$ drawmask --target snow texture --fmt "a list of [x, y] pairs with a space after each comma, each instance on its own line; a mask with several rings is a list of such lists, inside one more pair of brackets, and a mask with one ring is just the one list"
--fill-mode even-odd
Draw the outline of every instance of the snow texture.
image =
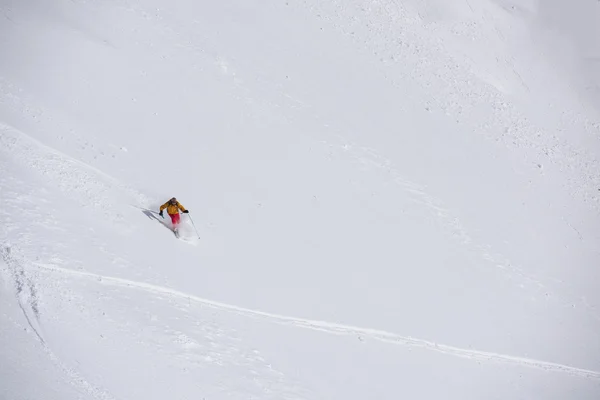
[[[600, 149], [599, 2], [480, 0], [318, 0], [197, 2], [189, 0], [160, 1], [6, 0], [0, 3], [0, 361], [0, 400], [251, 399], [596, 399], [600, 398]], [[174, 195], [188, 210], [176, 239], [169, 219], [158, 216], [158, 207]]]

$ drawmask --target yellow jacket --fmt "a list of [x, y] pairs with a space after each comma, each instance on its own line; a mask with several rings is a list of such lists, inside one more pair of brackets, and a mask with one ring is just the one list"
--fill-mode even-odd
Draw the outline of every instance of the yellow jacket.
[[170, 200], [163, 204], [160, 208], [161, 213], [166, 207], [168, 215], [178, 214], [179, 210], [183, 211], [187, 210], [178, 202], [177, 201], [175, 205], [171, 204], [170, 205]]

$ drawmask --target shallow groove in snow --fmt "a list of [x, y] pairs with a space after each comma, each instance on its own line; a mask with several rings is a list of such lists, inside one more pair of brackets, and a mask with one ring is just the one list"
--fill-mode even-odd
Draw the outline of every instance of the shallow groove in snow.
[[584, 378], [600, 380], [600, 372], [546, 361], [470, 349], [466, 349], [405, 336], [380, 330], [358, 327], [323, 321], [305, 319], [265, 312], [228, 304], [207, 299], [169, 288], [147, 283], [58, 267], [50, 264], [34, 263], [31, 264], [43, 270], [84, 278], [92, 279], [102, 284], [132, 288], [154, 293], [161, 294], [196, 302], [206, 306], [246, 316], [259, 317], [277, 323], [338, 335], [358, 335], [387, 343], [425, 349], [458, 357], [479, 361], [489, 361], [567, 374]]
[[73, 198], [79, 201], [83, 206], [101, 210], [105, 218], [117, 222], [122, 222], [122, 218], [118, 213], [114, 213], [114, 190], [118, 188], [138, 203], [144, 203], [148, 200], [142, 195], [134, 190], [122, 184], [116, 179], [94, 167], [72, 157], [66, 155], [44, 144], [30, 136], [0, 121], [0, 151], [10, 155], [21, 164], [31, 168], [56, 183], [59, 188]]
[[[15, 293], [18, 305], [27, 323], [27, 327], [23, 326], [18, 322], [9, 317], [8, 320], [25, 331], [28, 327], [35, 335], [41, 346], [43, 351], [54, 365], [66, 376], [70, 385], [84, 393], [89, 394], [93, 399], [102, 400], [115, 400], [116, 398], [108, 391], [104, 388], [87, 380], [84, 376], [63, 362], [52, 350], [48, 345], [40, 333], [36, 290], [33, 282], [29, 276], [27, 276], [21, 260], [13, 255], [10, 246], [3, 244], [0, 247], [0, 267], [2, 262], [7, 266], [5, 267], [12, 276], [15, 287]], [[29, 317], [30, 309], [34, 317]]]

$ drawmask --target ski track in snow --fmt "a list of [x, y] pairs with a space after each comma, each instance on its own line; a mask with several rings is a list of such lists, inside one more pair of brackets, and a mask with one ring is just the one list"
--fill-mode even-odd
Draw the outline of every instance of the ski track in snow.
[[[75, 198], [83, 205], [98, 210], [109, 220], [127, 229], [127, 225], [111, 199], [111, 192], [116, 189], [127, 194], [132, 203], [146, 205], [150, 202], [148, 197], [100, 170], [42, 143], [23, 132], [7, 124], [0, 122], [0, 151], [4, 150], [11, 155], [18, 154], [23, 157], [14, 157], [17, 161], [58, 182], [59, 188]], [[492, 254], [489, 247], [481, 243], [476, 243], [456, 216], [449, 210], [444, 207], [443, 202], [427, 193], [420, 184], [406, 180], [395, 168], [392, 163], [374, 150], [346, 140], [340, 137], [337, 143], [322, 141], [322, 145], [350, 154], [357, 162], [385, 173], [410, 196], [426, 208], [459, 243], [472, 249], [484, 260], [491, 261], [509, 276], [517, 276], [521, 282], [526, 282], [540, 289], [552, 291], [561, 298], [565, 306], [577, 301], [596, 321], [600, 318], [596, 313], [595, 309], [580, 298], [573, 298], [556, 288], [550, 289], [549, 282], [556, 280], [549, 277], [531, 276], [500, 254]], [[195, 240], [182, 238], [182, 242], [195, 246]]]
[[[66, 376], [70, 385], [92, 396], [93, 399], [102, 400], [115, 400], [114, 396], [101, 387], [95, 385], [87, 380], [79, 373], [62, 362], [57, 355], [53, 352], [44, 339], [41, 333], [39, 321], [39, 314], [37, 290], [33, 281], [30, 276], [26, 273], [24, 266], [24, 261], [14, 255], [9, 245], [3, 244], [0, 250], [0, 258], [12, 279], [15, 287], [15, 294], [18, 305], [27, 323], [27, 327], [23, 325], [9, 316], [6, 316], [14, 325], [26, 331], [31, 329], [41, 345], [43, 351], [54, 365]], [[29, 315], [33, 312], [33, 318]]]
[[148, 198], [128, 187], [123, 185], [116, 179], [96, 168], [72, 157], [66, 155], [42, 143], [28, 135], [6, 124], [0, 122], [0, 150], [12, 156], [19, 163], [35, 170], [49, 179], [54, 181], [61, 190], [68, 193], [83, 205], [101, 211], [106, 218], [114, 222], [124, 224], [122, 215], [114, 212], [114, 202], [111, 198], [112, 190], [119, 189], [126, 194], [137, 203], [148, 203]]
[[[593, 379], [600, 379], [600, 372], [549, 362], [490, 352], [465, 349], [379, 330], [351, 326], [329, 322], [303, 319], [254, 310], [214, 301], [164, 287], [141, 282], [66, 269], [47, 264], [34, 264], [43, 269], [93, 279], [110, 285], [128, 287], [195, 301], [203, 305], [242, 315], [263, 318], [277, 323], [339, 335], [355, 335], [393, 344], [426, 349], [458, 357], [479, 361], [490, 361], [539, 369]], [[4, 149], [24, 156], [18, 158], [20, 162], [59, 182], [62, 190], [76, 195], [81, 203], [91, 206], [106, 215], [110, 215], [111, 207], [108, 193], [116, 187], [126, 191], [129, 195], [140, 203], [144, 203], [145, 197], [131, 188], [127, 187], [101, 171], [78, 160], [72, 158], [41, 143], [9, 125], [0, 124], [0, 143]], [[406, 181], [384, 160], [371, 150], [359, 147], [360, 151], [354, 155], [358, 160], [374, 168], [387, 170], [393, 175], [394, 181], [414, 196], [442, 220], [447, 228], [452, 230], [455, 237], [465, 245], [473, 245], [472, 240], [457, 220], [435, 199], [427, 195], [419, 185]], [[46, 351], [55, 363], [61, 364], [44, 343], [42, 337], [37, 335]], [[80, 378], [59, 365], [75, 382], [83, 382]], [[485, 249], [477, 248], [484, 258], [494, 258]], [[105, 394], [98, 396], [98, 389], [90, 389], [96, 398], [111, 398]], [[521, 276], [522, 279], [538, 282], [534, 277]], [[121, 222], [119, 217], [112, 216], [113, 222]], [[85, 381], [80, 386], [93, 387]], [[69, 176], [74, 184], [63, 178]], [[511, 270], [519, 275], [520, 270]], [[27, 319], [28, 315], [22, 307]]]
[[91, 279], [102, 284], [130, 288], [192, 301], [205, 306], [250, 317], [257, 317], [276, 323], [338, 335], [354, 335], [387, 343], [415, 348], [421, 348], [445, 354], [477, 361], [484, 361], [501, 363], [553, 372], [563, 373], [583, 378], [600, 380], [600, 372], [546, 361], [470, 349], [461, 348], [375, 329], [365, 328], [329, 322], [299, 318], [250, 309], [207, 299], [173, 289], [152, 284], [121, 278], [106, 276], [89, 272], [72, 270], [59, 267], [50, 264], [32, 263], [32, 265], [42, 270], [75, 277]]
[[[329, 4], [317, 5], [301, 2], [291, 5], [314, 15], [320, 21], [327, 21], [326, 29], [334, 29], [374, 56], [386, 78], [392, 85], [402, 88], [405, 82], [389, 72], [401, 64], [420, 73], [409, 75], [424, 92], [435, 91], [431, 105], [432, 112], [444, 112], [463, 124], [477, 128], [491, 140], [495, 140], [512, 149], [526, 151], [538, 158], [566, 170], [570, 179], [567, 184], [573, 197], [584, 199], [587, 206], [598, 213], [600, 206], [596, 192], [598, 177], [593, 173], [598, 162], [583, 148], [572, 147], [555, 136], [534, 136], [538, 128], [526, 119], [485, 84], [465, 87], [451, 85], [457, 80], [473, 82], [471, 71], [460, 68], [458, 62], [441, 50], [446, 43], [425, 36], [419, 41], [411, 40], [415, 26], [431, 27], [421, 14], [402, 4], [373, 4], [365, 8], [363, 3], [335, 0]], [[65, 268], [49, 263], [31, 261], [12, 252], [10, 244], [0, 242], [0, 273], [4, 272], [14, 291], [16, 317], [21, 311], [25, 319], [8, 317], [9, 322], [33, 334], [46, 355], [73, 387], [97, 400], [114, 400], [114, 395], [62, 362], [44, 338], [39, 295], [45, 281], [36, 279], [40, 273], [51, 278], [59, 276], [75, 283], [82, 279], [126, 291], [139, 291], [187, 303], [246, 318], [343, 337], [358, 337], [357, 346], [364, 339], [411, 349], [420, 349], [477, 362], [532, 369], [567, 375], [600, 383], [600, 372], [547, 361], [452, 346], [381, 330], [277, 314], [216, 301], [164, 286], [76, 269]], [[114, 212], [114, 193], [123, 191], [131, 205], [148, 205], [149, 198], [93, 166], [65, 154], [19, 130], [0, 122], [0, 156], [13, 158], [18, 165], [38, 172], [86, 208], [104, 216], [110, 222], [121, 227], [125, 225], [122, 215]], [[574, 295], [555, 279], [542, 273], [532, 275], [472, 236], [453, 211], [445, 207], [442, 200], [430, 195], [424, 186], [408, 180], [392, 163], [372, 149], [339, 137], [339, 143], [325, 142], [321, 144], [345, 152], [358, 163], [386, 175], [387, 180], [399, 186], [417, 203], [424, 207], [458, 243], [472, 250], [478, 257], [493, 263], [509, 277], [516, 277], [519, 282], [559, 294], [563, 305], [569, 305]], [[175, 38], [179, 46], [215, 63], [234, 83], [236, 99], [259, 105], [233, 67], [236, 61], [219, 54], [209, 41], [192, 35], [163, 17], [159, 10], [139, 4], [123, 4], [121, 8], [158, 26], [163, 35]], [[31, 114], [34, 120], [48, 111], [43, 109], [32, 109], [27, 101], [19, 97], [18, 91], [0, 76], [0, 102], [5, 101], [16, 113]], [[469, 109], [463, 110], [459, 97], [471, 98], [473, 104], [490, 103], [496, 108], [491, 120], [474, 120]], [[492, 86], [510, 88], [510, 80], [503, 75], [482, 77]], [[428, 57], [434, 50], [443, 53], [446, 67], [440, 71], [431, 71], [440, 67]], [[477, 29], [472, 21], [455, 30], [466, 37]], [[581, 297], [576, 302], [583, 305], [589, 316], [599, 320], [596, 310]], [[266, 106], [273, 108], [281, 105], [262, 98]], [[507, 120], [514, 121], [514, 125], [507, 128], [500, 125]], [[182, 238], [184, 242], [195, 246], [195, 241]], [[99, 40], [89, 32], [85, 32], [91, 40]], [[583, 171], [586, 179], [579, 178], [579, 171]], [[286, 95], [290, 99], [281, 101], [300, 102]], [[13, 20], [4, 12], [6, 20]], [[583, 123], [576, 117], [573, 122]], [[490, 28], [498, 29], [492, 22]], [[100, 38], [106, 44], [114, 46]]]

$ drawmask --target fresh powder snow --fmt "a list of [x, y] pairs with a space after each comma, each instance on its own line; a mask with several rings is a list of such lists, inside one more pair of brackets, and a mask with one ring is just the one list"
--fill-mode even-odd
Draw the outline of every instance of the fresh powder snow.
[[[3, 0], [0, 11], [0, 400], [357, 399], [515, 399], [600, 400], [600, 61], [600, 3], [592, 0], [403, 0], [169, 1]], [[173, 234], [170, 218], [158, 216], [158, 207], [174, 195], [191, 213], [181, 215], [180, 239]]]

